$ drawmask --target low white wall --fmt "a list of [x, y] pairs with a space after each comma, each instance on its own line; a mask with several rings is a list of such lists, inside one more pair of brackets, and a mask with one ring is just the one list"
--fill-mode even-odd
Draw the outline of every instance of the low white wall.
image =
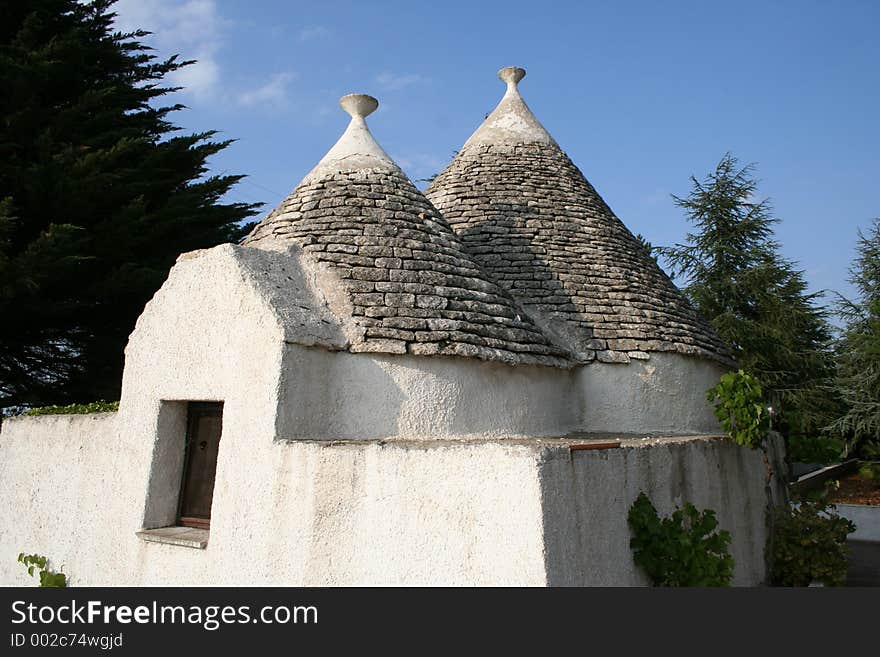
[[[649, 580], [633, 563], [629, 546], [630, 534], [627, 518], [630, 507], [641, 491], [648, 496], [662, 517], [689, 502], [699, 509], [714, 509], [720, 528], [730, 532], [732, 539], [729, 549], [735, 563], [733, 584], [752, 586], [762, 584], [765, 578], [764, 548], [768, 534], [766, 524], [767, 496], [765, 485], [766, 472], [761, 451], [741, 447], [726, 439], [700, 438], [666, 438], [646, 441], [641, 445], [608, 450], [571, 452], [555, 450], [546, 452], [541, 468], [548, 584], [553, 585], [600, 585], [623, 586], [649, 584]], [[777, 472], [781, 472], [782, 463], [776, 463]]]
[[129, 456], [117, 444], [117, 413], [84, 415], [53, 415], [4, 419], [0, 436], [0, 584], [36, 585], [37, 580], [29, 578], [24, 567], [16, 561], [19, 552], [44, 554], [56, 569], [64, 566], [64, 573], [73, 573], [81, 561], [80, 554], [91, 553], [88, 578], [95, 578], [92, 569], [99, 569], [102, 558], [111, 570], [98, 577], [113, 577], [113, 543], [108, 541], [105, 528], [125, 519], [124, 503], [128, 498], [128, 489], [141, 483], [129, 478]]
[[580, 430], [597, 432], [656, 433], [687, 435], [718, 432], [720, 428], [706, 399], [707, 390], [717, 384], [721, 376], [727, 369], [716, 362], [675, 353], [652, 352], [649, 360], [633, 360], [627, 364], [592, 363], [577, 370], [575, 396], [581, 408]]
[[[268, 584], [291, 585], [520, 585], [645, 584], [644, 578], [635, 570], [628, 544], [626, 512], [640, 490], [646, 491], [663, 514], [687, 500], [716, 510], [722, 526], [732, 532], [737, 584], [756, 584], [762, 581], [764, 528], [763, 466], [760, 455], [726, 442], [695, 439], [640, 448], [570, 453], [567, 447], [540, 441], [420, 441], [327, 443], [260, 440], [246, 446], [223, 435], [208, 548], [203, 550], [145, 542], [135, 535], [143, 520], [143, 498], [150, 475], [133, 450], [120, 449], [117, 416], [25, 419], [5, 422], [0, 439], [3, 485], [0, 494], [0, 584], [33, 584], [15, 558], [19, 551], [42, 553], [64, 568], [72, 585], [123, 585]], [[46, 458], [64, 467], [46, 467]]]
[[[63, 565], [73, 586], [116, 585], [276, 584], [281, 585], [427, 584], [472, 585], [542, 585], [545, 581], [542, 553], [541, 506], [535, 450], [508, 443], [352, 443], [331, 445], [309, 441], [292, 443], [261, 441], [242, 453], [221, 442], [221, 461], [236, 463], [217, 479], [208, 548], [203, 550], [145, 542], [134, 534], [140, 527], [141, 511], [129, 501], [142, 496], [148, 478], [114, 447], [113, 420], [105, 421], [101, 433], [92, 429], [99, 423], [87, 418], [67, 418], [46, 423], [30, 420], [5, 422], [0, 439], [0, 463], [13, 464], [2, 471], [6, 485], [0, 495], [0, 584], [33, 584], [15, 558], [20, 551], [43, 553], [57, 566]], [[65, 466], [46, 468], [45, 456]]]

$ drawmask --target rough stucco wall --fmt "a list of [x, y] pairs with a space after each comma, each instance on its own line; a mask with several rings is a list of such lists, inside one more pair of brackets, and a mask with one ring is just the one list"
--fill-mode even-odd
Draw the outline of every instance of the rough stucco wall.
[[279, 437], [313, 439], [440, 438], [486, 436], [561, 436], [573, 431], [691, 435], [717, 433], [720, 429], [705, 393], [727, 369], [713, 361], [672, 353], [654, 353], [649, 360], [619, 364], [593, 363], [573, 371], [537, 366], [511, 366], [466, 359], [336, 353], [287, 345], [284, 353], [277, 432]]
[[539, 366], [512, 366], [469, 359], [338, 353], [287, 345], [284, 357], [277, 434], [284, 439], [370, 439], [399, 437], [408, 439], [489, 436], [560, 436], [576, 429], [579, 410], [577, 399], [572, 396], [572, 372]]
[[[540, 500], [533, 454], [518, 446], [433, 444], [431, 449], [372, 445], [345, 446], [275, 441], [279, 378], [285, 334], [263, 292], [253, 284], [253, 268], [242, 266], [233, 249], [217, 249], [180, 261], [141, 317], [128, 345], [121, 408], [97, 433], [81, 417], [27, 418], [5, 422], [0, 437], [0, 460], [5, 466], [0, 502], [0, 582], [29, 584], [15, 556], [21, 551], [37, 551], [64, 565], [73, 585], [132, 584], [329, 584], [358, 583], [543, 584]], [[167, 487], [171, 479], [156, 468], [169, 462], [168, 455], [184, 450], [179, 410], [182, 400], [224, 400], [224, 421], [213, 501], [211, 537], [206, 551], [145, 542], [134, 534], [176, 506], [176, 490], [147, 492], [150, 486]], [[382, 357], [363, 355], [364, 367], [384, 367]], [[43, 474], [41, 465], [47, 457], [65, 465]], [[301, 353], [322, 354], [326, 366], [335, 353], [298, 347]]]
[[[218, 476], [209, 546], [201, 550], [144, 542], [134, 534], [139, 527], [139, 509], [113, 501], [137, 499], [146, 479], [130, 476], [136, 465], [113, 449], [117, 418], [64, 416], [47, 422], [44, 418], [14, 420], [4, 424], [0, 449], [3, 464], [14, 464], [15, 471], [0, 470], [13, 487], [4, 491], [0, 515], [0, 583], [32, 585], [16, 558], [19, 551], [38, 551], [64, 567], [72, 585], [188, 585], [193, 584], [382, 585], [544, 585], [540, 499], [535, 450], [507, 443], [339, 444], [259, 441], [243, 453], [230, 448], [224, 428], [220, 460], [235, 463], [235, 476]], [[66, 468], [44, 468], [43, 457], [65, 461]]]
[[669, 515], [676, 507], [691, 501], [698, 509], [714, 509], [721, 528], [731, 532], [730, 552], [735, 562], [733, 585], [760, 585], [765, 577], [764, 550], [767, 537], [765, 471], [761, 452], [738, 446], [725, 439], [662, 439], [637, 447], [569, 453], [565, 450], [547, 451], [541, 467], [541, 473], [548, 581], [549, 585], [647, 585], [650, 581], [634, 566], [629, 545], [628, 511], [640, 492], [647, 494], [661, 516]]
[[[140, 496], [147, 478], [131, 476], [139, 470], [128, 454], [114, 450], [117, 416], [31, 418], [6, 422], [0, 441], [3, 481], [16, 484], [4, 487], [0, 516], [0, 583], [31, 584], [14, 557], [20, 551], [39, 551], [64, 567], [74, 585], [284, 584], [289, 585], [642, 585], [647, 582], [633, 566], [625, 515], [639, 491], [645, 490], [663, 515], [687, 501], [716, 510], [722, 527], [732, 532], [737, 584], [758, 584], [763, 579], [764, 511], [763, 466], [760, 455], [722, 440], [682, 439], [643, 447], [569, 453], [568, 448], [500, 441], [458, 441], [341, 443], [254, 441], [245, 452], [221, 440], [221, 461], [235, 466], [217, 480], [210, 543], [205, 551], [143, 542], [136, 535], [142, 511], [125, 502]], [[44, 456], [66, 462], [67, 468], [44, 469]]]
[[[406, 444], [325, 444], [298, 442], [263, 446], [237, 482], [235, 493], [227, 496], [223, 511], [212, 524], [209, 558], [218, 560], [206, 566], [206, 577], [215, 578], [219, 575], [232, 584], [267, 583], [306, 585], [435, 585], [544, 584], [540, 499], [534, 455], [530, 450], [511, 445]], [[168, 577], [160, 561], [152, 561], [155, 570], [144, 574], [154, 580]]]
[[55, 415], [4, 419], [0, 439], [0, 583], [33, 586], [37, 583], [16, 560], [19, 552], [45, 554], [56, 569], [65, 566], [64, 573], [71, 573], [81, 552], [89, 550], [106, 558], [113, 544], [101, 544], [94, 540], [101, 535], [94, 528], [107, 522], [101, 519], [120, 510], [113, 502], [113, 493], [127, 486], [126, 457], [116, 449], [117, 413], [87, 415]]
[[659, 433], [685, 435], [716, 433], [720, 430], [706, 397], [706, 390], [718, 383], [720, 376], [728, 370], [714, 361], [672, 353], [656, 352], [646, 361], [633, 360], [627, 364], [610, 364], [595, 362], [576, 371], [576, 396], [582, 410], [581, 425], [583, 431], [634, 433]]

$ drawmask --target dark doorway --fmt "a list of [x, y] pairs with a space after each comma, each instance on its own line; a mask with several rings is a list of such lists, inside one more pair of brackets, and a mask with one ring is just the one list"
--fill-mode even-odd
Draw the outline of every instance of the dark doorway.
[[205, 529], [209, 529], [210, 523], [212, 500], [222, 426], [223, 402], [190, 402], [188, 406], [188, 417], [185, 462], [178, 517], [178, 525]]

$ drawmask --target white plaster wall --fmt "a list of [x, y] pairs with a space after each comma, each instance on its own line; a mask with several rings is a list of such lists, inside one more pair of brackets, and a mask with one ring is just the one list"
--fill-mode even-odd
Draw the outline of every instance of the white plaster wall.
[[127, 497], [134, 482], [129, 483], [127, 454], [115, 445], [117, 433], [117, 413], [88, 415], [53, 415], [4, 419], [0, 436], [0, 584], [36, 585], [38, 580], [30, 578], [16, 557], [20, 553], [38, 553], [49, 557], [52, 566], [69, 574], [81, 563], [80, 555], [88, 550], [94, 554], [87, 559], [90, 578], [102, 558], [112, 562], [111, 552], [114, 544], [100, 541], [106, 536], [106, 527], [114, 521], [109, 517], [121, 510], [113, 498], [117, 493]]
[[[415, 441], [324, 443], [257, 440], [246, 447], [221, 441], [220, 461], [227, 466], [217, 481], [209, 546], [202, 550], [144, 542], [135, 535], [142, 512], [128, 502], [141, 496], [146, 480], [130, 452], [113, 449], [119, 417], [29, 418], [5, 422], [0, 439], [3, 484], [0, 515], [0, 583], [31, 584], [15, 557], [19, 551], [38, 551], [64, 567], [73, 585], [279, 584], [284, 585], [638, 585], [647, 583], [632, 563], [626, 514], [639, 491], [645, 490], [663, 515], [687, 501], [716, 510], [722, 527], [732, 532], [737, 584], [758, 584], [763, 580], [764, 510], [763, 464], [759, 454], [721, 440], [683, 439], [635, 448], [574, 452], [538, 441]], [[65, 468], [45, 468], [44, 457], [64, 462]]]
[[[511, 444], [405, 443], [333, 444], [304, 442], [266, 444], [259, 449], [225, 498], [228, 508], [212, 522], [211, 541], [206, 551], [203, 578], [235, 584], [266, 583], [297, 585], [542, 585], [545, 581], [542, 553], [540, 495], [533, 452]], [[145, 577], [165, 580], [169, 575], [160, 561], [153, 561]]]
[[403, 356], [336, 352], [287, 345], [284, 356], [277, 434], [280, 438], [331, 440], [394, 438], [412, 439], [478, 437], [561, 436], [576, 429], [581, 410], [573, 393], [571, 371], [540, 366], [513, 366], [471, 359]]
[[669, 352], [651, 352], [649, 360], [633, 360], [627, 364], [614, 364], [594, 362], [577, 370], [575, 396], [581, 409], [580, 430], [598, 432], [686, 434], [719, 433], [720, 428], [706, 399], [706, 391], [716, 384], [727, 368], [713, 361]]
[[[714, 509], [720, 528], [731, 532], [730, 553], [735, 563], [733, 585], [752, 586], [763, 584], [765, 577], [764, 549], [767, 538], [765, 468], [761, 451], [738, 446], [727, 439], [700, 438], [666, 439], [644, 441], [642, 446], [596, 451], [547, 450], [541, 465], [548, 584], [553, 585], [610, 585], [615, 586], [648, 585], [650, 580], [632, 562], [627, 512], [641, 491], [646, 493], [662, 517], [689, 502], [699, 509]], [[781, 461], [774, 466], [781, 472]]]
[[[220, 460], [234, 466], [217, 479], [209, 546], [202, 550], [145, 542], [136, 536], [140, 512], [130, 501], [141, 497], [146, 478], [130, 474], [144, 469], [113, 448], [117, 417], [26, 418], [4, 422], [0, 450], [4, 485], [0, 510], [0, 584], [33, 584], [15, 558], [20, 551], [44, 553], [68, 574], [71, 585], [192, 585], [197, 584], [380, 585], [541, 585], [545, 583], [540, 494], [534, 450], [509, 443], [469, 443], [339, 444], [259, 441], [244, 451], [221, 440]], [[46, 467], [45, 458], [66, 467]]]

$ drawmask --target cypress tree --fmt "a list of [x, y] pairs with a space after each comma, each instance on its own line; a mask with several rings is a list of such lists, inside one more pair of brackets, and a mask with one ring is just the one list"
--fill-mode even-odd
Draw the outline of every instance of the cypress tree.
[[775, 222], [769, 200], [756, 200], [757, 185], [751, 165], [741, 166], [729, 152], [721, 160], [713, 172], [702, 182], [692, 177], [692, 191], [686, 198], [673, 197], [697, 230], [687, 234], [684, 244], [657, 249], [671, 266], [673, 276], [684, 278], [683, 291], [730, 345], [741, 367], [758, 379], [770, 405], [779, 413], [773, 425], [789, 437], [813, 435], [829, 422], [836, 409], [836, 402], [829, 392], [833, 375], [833, 361], [830, 355], [832, 335], [827, 310], [819, 304], [821, 293], [808, 293], [803, 273], [781, 255], [773, 231]]
[[845, 404], [845, 409], [832, 427], [854, 443], [865, 445], [871, 443], [876, 452], [880, 446], [880, 218], [874, 220], [866, 236], [859, 230], [858, 237], [857, 256], [850, 271], [850, 282], [856, 287], [857, 295], [855, 301], [840, 297], [837, 308], [846, 323], [837, 347], [838, 367], [836, 383], [838, 391]]
[[205, 160], [231, 143], [214, 139], [215, 131], [182, 135], [169, 118], [182, 104], [163, 104], [164, 97], [178, 88], [162, 85], [164, 76], [190, 63], [174, 57], [161, 61], [140, 41], [148, 32], [120, 33], [113, 28], [112, 0], [83, 3], [72, 0], [0, 0], [0, 145], [0, 408], [89, 401], [118, 398], [124, 346], [136, 319], [180, 253], [240, 239], [248, 227], [240, 224], [255, 212], [257, 205], [220, 201], [242, 175], [211, 175]]

